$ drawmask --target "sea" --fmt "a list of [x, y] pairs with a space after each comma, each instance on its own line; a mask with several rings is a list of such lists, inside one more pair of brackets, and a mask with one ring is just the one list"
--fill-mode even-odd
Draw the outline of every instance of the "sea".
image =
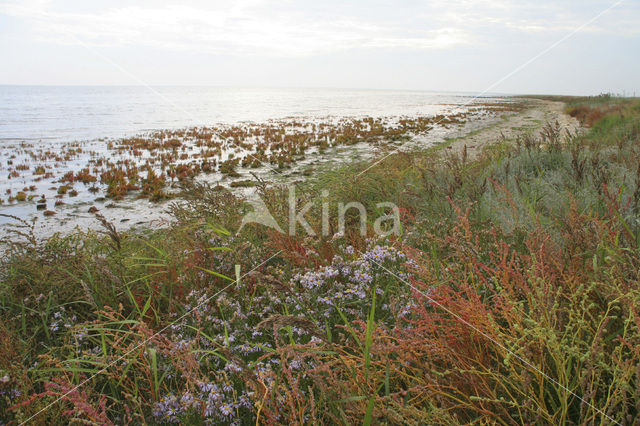
[[65, 142], [127, 136], [149, 130], [244, 122], [258, 122], [289, 117], [311, 118], [365, 116], [409, 116], [437, 114], [444, 111], [447, 105], [460, 104], [495, 98], [496, 95], [484, 95], [477, 98], [471, 93], [446, 93], [419, 91], [329, 89], [228, 88], [187, 86], [5, 86], [0, 85], [0, 144], [7, 141], [50, 142]]
[[[57, 231], [67, 232], [77, 226], [84, 229], [91, 227], [96, 221], [86, 210], [91, 200], [81, 196], [72, 199], [66, 198], [64, 207], [58, 208], [55, 217], [44, 217], [35, 208], [35, 200], [28, 202], [9, 201], [9, 197], [33, 184], [28, 177], [10, 178], [9, 174], [27, 153], [24, 147], [56, 150], [56, 146], [76, 142], [86, 143], [95, 151], [106, 145], [108, 140], [140, 134], [155, 130], [244, 123], [262, 123], [271, 120], [291, 119], [312, 120], [351, 117], [408, 117], [455, 113], [478, 103], [505, 100], [504, 95], [415, 91], [336, 89], [306, 89], [176, 86], [0, 86], [0, 215], [0, 237], [4, 229], [16, 222], [6, 214], [26, 220], [36, 219], [42, 232], [50, 234]], [[141, 225], [166, 217], [161, 208], [146, 201], [129, 200], [122, 203], [127, 210], [99, 208], [106, 215], [118, 219], [127, 216], [126, 222]], [[36, 192], [42, 192], [49, 197], [55, 195], [56, 180], [40, 181]], [[435, 134], [427, 143], [435, 143], [443, 134]], [[75, 167], [71, 161], [65, 167]]]

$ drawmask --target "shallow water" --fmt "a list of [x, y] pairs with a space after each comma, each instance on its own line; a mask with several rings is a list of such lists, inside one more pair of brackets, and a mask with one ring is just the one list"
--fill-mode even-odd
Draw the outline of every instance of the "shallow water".
[[147, 130], [250, 121], [258, 122], [287, 117], [315, 118], [319, 117], [425, 115], [437, 114], [443, 110], [443, 104], [465, 104], [474, 94], [460, 94], [413, 91], [390, 91], [327, 89], [274, 89], [195, 87], [122, 87], [16, 86], [0, 86], [0, 143], [21, 141], [66, 142], [111, 137], [120, 137]]
[[[306, 89], [240, 89], [196, 87], [32, 87], [0, 86], [0, 198], [4, 200], [0, 213], [13, 215], [25, 219], [38, 218], [38, 235], [49, 235], [56, 231], [67, 232], [77, 226], [83, 229], [95, 227], [96, 221], [88, 211], [89, 206], [95, 205], [107, 218], [128, 227], [134, 224], [145, 225], [168, 218], [163, 208], [167, 205], [129, 198], [113, 204], [110, 200], [94, 201], [98, 195], [82, 190], [75, 197], [64, 196], [65, 206], [52, 207], [60, 177], [67, 171], [79, 171], [92, 158], [113, 156], [114, 152], [107, 149], [107, 140], [148, 132], [152, 130], [253, 122], [263, 123], [275, 120], [310, 122], [338, 120], [348, 117], [379, 117], [392, 120], [402, 117], [429, 116], [467, 111], [475, 102], [504, 101], [504, 97], [490, 97], [474, 100], [469, 94], [449, 94], [425, 92]], [[331, 149], [321, 155], [311, 155], [287, 172], [287, 176], [296, 176], [303, 167], [373, 155], [374, 147], [361, 143], [347, 148]], [[436, 125], [428, 134], [413, 138], [404, 147], [427, 146], [442, 140], [448, 135], [491, 118], [477, 111], [473, 123], [451, 129]], [[200, 175], [197, 179], [227, 186], [232, 181], [217, 172]], [[54, 217], [42, 217], [42, 211], [36, 211], [36, 199], [42, 195], [48, 200], [47, 208], [58, 212]], [[8, 196], [30, 187], [26, 192], [34, 198], [30, 201], [8, 203]], [[56, 153], [68, 151], [70, 146], [82, 148], [82, 152], [63, 160], [54, 160]], [[39, 180], [34, 168], [41, 164], [56, 173], [52, 176]], [[251, 170], [267, 179], [274, 177], [267, 166]], [[8, 176], [20, 163], [30, 167], [16, 176]], [[32, 158], [34, 152], [47, 154], [48, 160]], [[4, 231], [12, 219], [0, 216]], [[252, 178], [245, 170], [241, 179]], [[236, 189], [244, 194], [251, 191]]]

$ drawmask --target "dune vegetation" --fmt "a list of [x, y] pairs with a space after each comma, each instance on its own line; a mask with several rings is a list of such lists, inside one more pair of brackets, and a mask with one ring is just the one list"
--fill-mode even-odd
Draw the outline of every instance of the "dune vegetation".
[[[640, 414], [640, 100], [601, 96], [589, 98], [552, 98], [566, 102], [567, 112], [582, 121], [586, 131], [572, 135], [550, 122], [539, 135], [524, 133], [515, 140], [495, 140], [476, 158], [451, 155], [444, 145], [425, 150], [391, 155], [378, 162], [366, 161], [330, 167], [298, 184], [299, 203], [314, 203], [305, 216], [313, 230], [322, 229], [322, 202], [334, 213], [339, 202], [362, 202], [372, 219], [381, 213], [376, 204], [390, 201], [400, 207], [401, 233], [378, 239], [367, 222], [368, 235], [360, 235], [358, 210], [348, 210], [345, 235], [337, 235], [337, 215], [329, 214], [330, 236], [288, 235], [258, 224], [239, 225], [250, 205], [226, 189], [193, 183], [187, 190], [184, 202], [172, 204], [173, 223], [163, 229], [122, 233], [104, 219], [102, 230], [37, 240], [26, 221], [6, 244], [0, 267], [0, 420], [5, 423], [164, 424], [335, 424], [638, 424]], [[287, 188], [258, 181], [252, 183], [277, 221], [288, 216]]]

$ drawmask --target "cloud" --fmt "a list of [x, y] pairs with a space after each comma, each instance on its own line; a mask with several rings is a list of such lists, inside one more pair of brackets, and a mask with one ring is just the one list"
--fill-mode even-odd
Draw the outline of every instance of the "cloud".
[[[330, 0], [322, 3], [272, 2], [261, 0], [243, 0], [231, 3], [215, 1], [201, 2], [196, 1], [167, 3], [157, 7], [154, 3], [128, 5], [86, 6], [92, 3], [58, 2], [47, 0], [25, 0], [0, 2], [1, 13], [24, 20], [39, 38], [48, 42], [67, 44], [147, 46], [218, 54], [296, 57], [325, 54], [352, 49], [446, 49], [483, 42], [489, 26], [492, 30], [491, 37], [500, 37], [507, 30], [529, 33], [570, 31], [589, 18], [583, 16], [591, 10], [573, 13], [555, 2], [492, 0], [472, 1], [468, 0], [434, 1], [426, 3], [389, 4], [364, 2], [351, 7]], [[617, 26], [617, 31], [638, 32], [637, 20], [630, 20], [624, 28]], [[602, 27], [591, 26], [587, 31], [603, 31]]]
[[195, 7], [191, 5], [173, 4], [162, 7], [127, 6], [110, 8], [92, 13], [57, 12], [48, 1], [37, 1], [29, 3], [5, 3], [0, 8], [5, 14], [21, 18], [27, 21], [43, 39], [64, 44], [113, 45], [140, 45], [163, 48], [185, 49], [218, 54], [296, 56], [316, 55], [354, 48], [382, 48], [441, 49], [469, 42], [469, 35], [462, 29], [442, 27], [413, 30], [391, 23], [365, 21], [355, 16], [339, 16], [331, 17], [310, 13], [293, 8], [282, 10], [268, 8], [266, 4], [254, 1], [237, 3], [232, 7]]

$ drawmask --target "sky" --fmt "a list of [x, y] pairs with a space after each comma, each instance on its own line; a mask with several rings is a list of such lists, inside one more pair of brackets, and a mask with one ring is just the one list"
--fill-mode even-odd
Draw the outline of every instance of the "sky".
[[271, 87], [316, 87], [510, 93], [538, 93], [583, 95], [607, 92], [640, 96], [640, 0], [537, 0], [331, 1], [209, 0], [205, 1], [169, 0], [122, 1], [118, 0], [0, 0], [0, 84], [53, 85], [193, 85]]

